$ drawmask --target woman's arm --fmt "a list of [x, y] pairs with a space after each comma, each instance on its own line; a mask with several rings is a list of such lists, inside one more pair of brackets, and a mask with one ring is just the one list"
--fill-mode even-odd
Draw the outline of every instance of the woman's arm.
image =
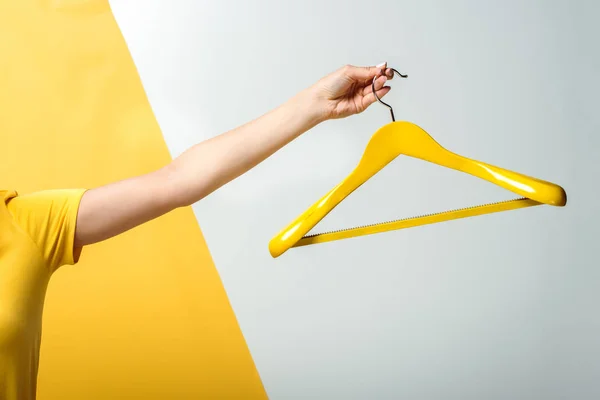
[[327, 119], [346, 117], [363, 111], [376, 100], [371, 89], [371, 81], [376, 75], [381, 75], [376, 82], [377, 93], [381, 98], [391, 89], [384, 86], [385, 80], [394, 76], [382, 64], [376, 67], [357, 67], [347, 66], [329, 75], [277, 108], [257, 119], [237, 128], [191, 147], [166, 166], [154, 172], [114, 183], [87, 191], [83, 196], [79, 207], [75, 237], [75, 247], [80, 247], [110, 238], [164, 214], [176, 208], [193, 204], [228, 182], [248, 171], [297, 137]]

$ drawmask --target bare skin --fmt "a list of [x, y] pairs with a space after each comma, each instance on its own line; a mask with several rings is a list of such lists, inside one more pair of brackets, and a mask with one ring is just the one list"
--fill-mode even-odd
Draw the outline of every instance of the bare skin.
[[326, 120], [343, 118], [363, 112], [376, 101], [371, 86], [372, 79], [377, 76], [375, 88], [379, 97], [385, 96], [390, 90], [384, 83], [394, 75], [385, 63], [374, 67], [364, 67], [346, 66], [324, 77], [280, 106], [257, 119], [239, 127], [193, 146], [163, 168], [147, 174], [127, 179], [89, 190], [82, 197], [78, 213], [75, 237], [75, 245], [77, 254], [84, 246], [108, 239], [178, 208], [191, 205], [254, 167], [300, 135]]

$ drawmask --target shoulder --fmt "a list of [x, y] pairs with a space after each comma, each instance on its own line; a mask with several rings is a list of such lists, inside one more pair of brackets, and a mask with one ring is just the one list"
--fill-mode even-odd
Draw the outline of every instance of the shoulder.
[[73, 263], [73, 244], [78, 210], [81, 199], [86, 189], [54, 189], [45, 190], [19, 195], [14, 191], [1, 192], [0, 195], [6, 199], [4, 203], [13, 220], [26, 232], [42, 252], [44, 257], [53, 269], [66, 263]]
[[83, 189], [54, 189], [50, 190], [42, 190], [20, 195], [15, 191], [8, 191], [3, 194], [6, 206], [9, 212], [15, 220], [28, 230], [49, 227], [56, 223], [61, 223], [64, 218], [77, 212], [81, 198], [85, 190]]

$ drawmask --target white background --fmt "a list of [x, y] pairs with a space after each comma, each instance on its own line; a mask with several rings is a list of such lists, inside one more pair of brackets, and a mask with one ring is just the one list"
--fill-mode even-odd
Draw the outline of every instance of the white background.
[[[337, 1], [212, 0], [110, 1], [174, 158], [188, 147], [258, 117], [343, 64], [372, 65], [385, 61], [410, 77], [392, 81], [393, 90], [386, 100], [394, 106], [397, 118], [414, 122], [453, 152], [563, 185], [570, 199], [566, 208], [544, 206], [296, 249], [275, 260], [267, 253], [270, 238], [352, 171], [372, 134], [390, 119], [388, 111], [378, 103], [360, 116], [326, 123], [314, 129], [247, 174], [193, 206], [269, 396], [273, 399], [600, 399], [600, 346], [598, 234], [599, 107], [598, 3], [591, 1], [415, 1], [381, 0], [365, 2]], [[402, 156], [352, 195], [324, 220], [318, 230], [334, 229], [512, 198], [512, 194], [478, 179]]]

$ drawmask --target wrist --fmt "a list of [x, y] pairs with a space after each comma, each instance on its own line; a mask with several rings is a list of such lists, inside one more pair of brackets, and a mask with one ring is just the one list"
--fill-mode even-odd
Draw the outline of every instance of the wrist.
[[295, 97], [296, 108], [297, 112], [301, 113], [306, 118], [308, 125], [315, 126], [329, 119], [330, 112], [327, 109], [326, 101], [324, 101], [312, 87], [310, 87], [297, 94]]

